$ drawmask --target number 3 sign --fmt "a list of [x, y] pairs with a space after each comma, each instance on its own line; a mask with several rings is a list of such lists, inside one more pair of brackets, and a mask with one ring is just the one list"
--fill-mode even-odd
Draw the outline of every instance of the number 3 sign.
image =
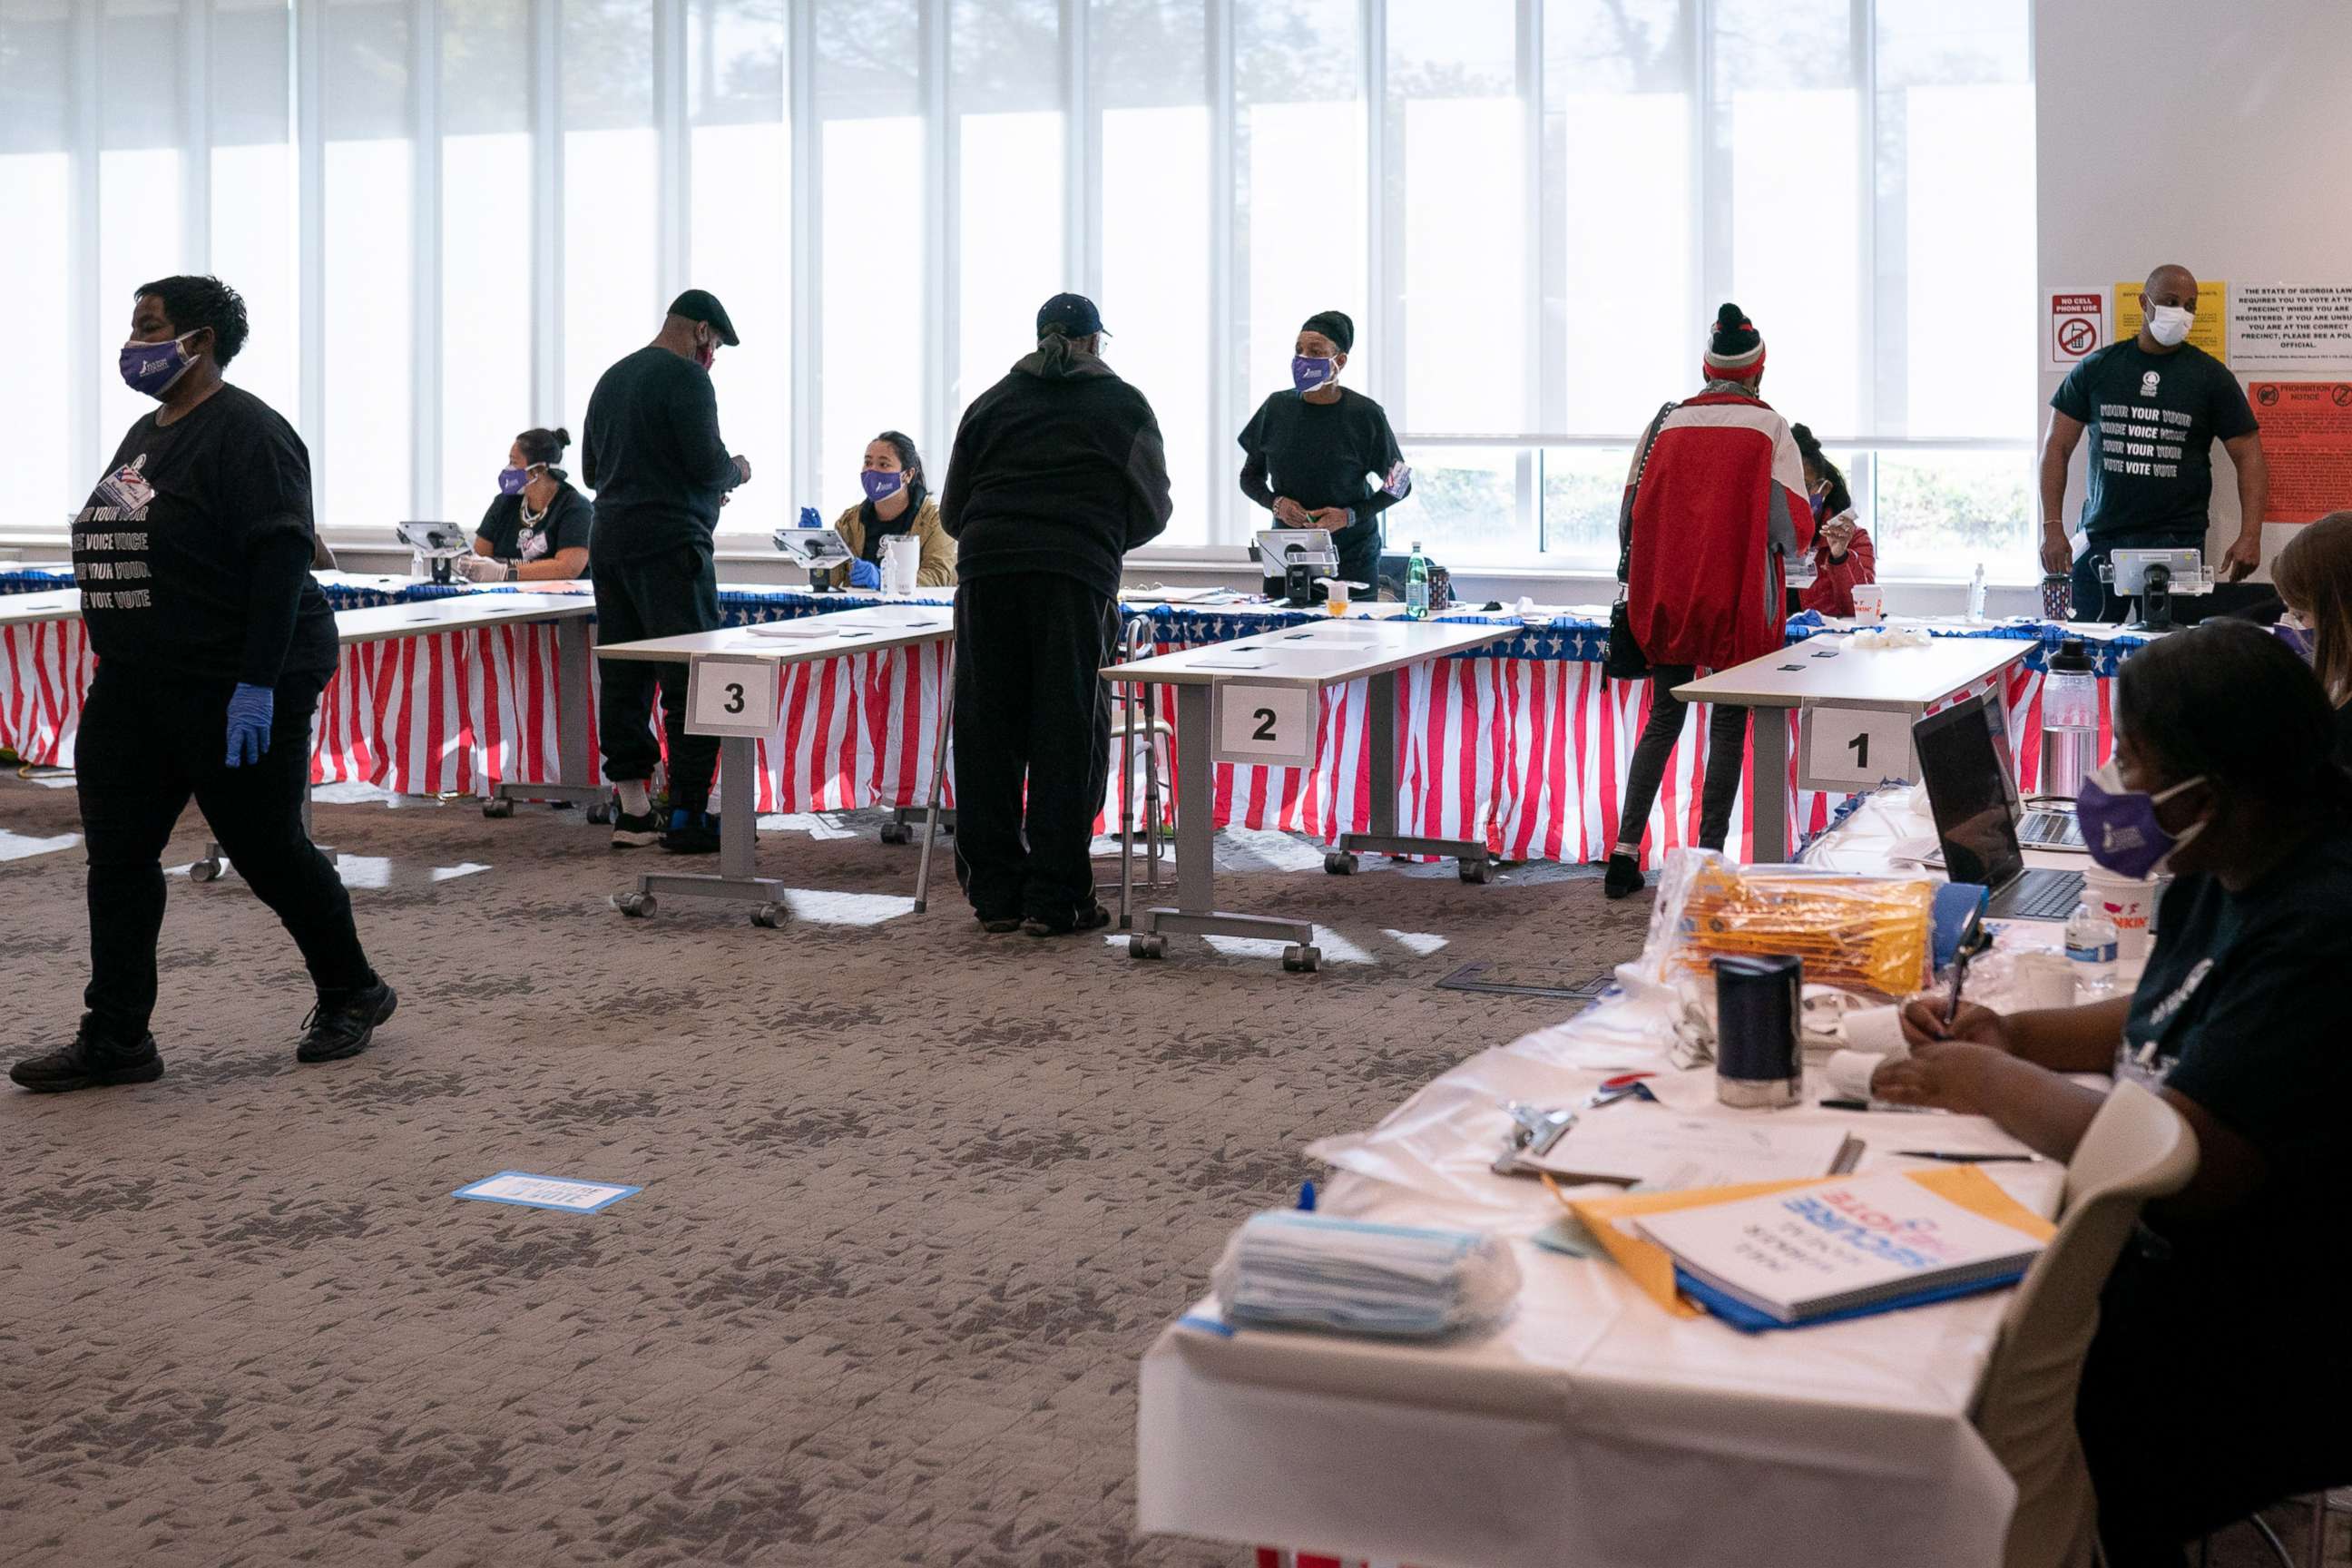
[[1219, 684], [1215, 761], [1244, 764], [1307, 767], [1316, 762], [1319, 705], [1315, 689], [1226, 682]]
[[776, 666], [763, 660], [708, 657], [690, 661], [686, 730], [694, 734], [762, 738], [773, 732], [777, 721], [778, 675]]
[[1853, 793], [1875, 786], [1885, 780], [1916, 781], [1919, 776], [1913, 752], [1911, 713], [1832, 706], [1811, 706], [1805, 709], [1803, 745], [1798, 784], [1804, 789]]

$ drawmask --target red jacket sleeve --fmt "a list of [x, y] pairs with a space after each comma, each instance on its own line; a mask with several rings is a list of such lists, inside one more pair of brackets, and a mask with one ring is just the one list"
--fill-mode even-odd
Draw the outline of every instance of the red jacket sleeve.
[[1849, 617], [1854, 614], [1852, 588], [1874, 583], [1874, 549], [1866, 531], [1857, 527], [1843, 561], [1831, 562], [1825, 545], [1817, 545], [1814, 553], [1815, 579], [1801, 596], [1801, 605], [1828, 616]]

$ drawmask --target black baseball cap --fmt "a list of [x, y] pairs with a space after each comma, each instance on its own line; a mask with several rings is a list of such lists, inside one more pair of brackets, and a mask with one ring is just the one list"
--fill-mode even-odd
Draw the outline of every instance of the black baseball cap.
[[1057, 329], [1069, 338], [1085, 337], [1104, 331], [1097, 309], [1094, 302], [1083, 295], [1066, 292], [1052, 297], [1039, 310], [1036, 320], [1037, 335], [1042, 338], [1051, 330]]
[[691, 289], [680, 294], [668, 308], [669, 315], [709, 325], [717, 331], [722, 342], [729, 347], [739, 346], [740, 340], [724, 308], [714, 295], [704, 289]]

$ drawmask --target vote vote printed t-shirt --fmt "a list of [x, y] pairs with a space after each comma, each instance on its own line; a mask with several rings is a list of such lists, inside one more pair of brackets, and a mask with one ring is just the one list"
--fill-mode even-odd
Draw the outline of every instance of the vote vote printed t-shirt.
[[2052, 400], [2052, 407], [2088, 427], [2087, 497], [2082, 516], [2084, 531], [2102, 541], [2166, 534], [2205, 534], [2212, 482], [2210, 445], [2252, 433], [2259, 427], [2242, 386], [2225, 365], [2190, 344], [2166, 354], [2148, 354], [2135, 339], [2100, 349], [2072, 370]]
[[2170, 1088], [2255, 1146], [2270, 1172], [2265, 1186], [2232, 1210], [2191, 1222], [2152, 1212], [2148, 1224], [2172, 1253], [2150, 1279], [2202, 1299], [2207, 1290], [2260, 1314], [2336, 1304], [2332, 1289], [2322, 1299], [2316, 1273], [2332, 1275], [2337, 1260], [2323, 1238], [2335, 1234], [2352, 1197], [2352, 1144], [2343, 1137], [2344, 1109], [2352, 1091], [2352, 1037], [2340, 1005], [2344, 978], [2352, 968], [2352, 825], [2326, 826], [2254, 885], [2233, 894], [2213, 878], [2181, 876], [2162, 901], [2159, 938], [2132, 1001], [2116, 1074]]
[[132, 426], [72, 527], [72, 558], [87, 634], [99, 658], [171, 679], [274, 685], [287, 675], [329, 676], [336, 667], [337, 640], [331, 607], [309, 571], [313, 535], [308, 451], [289, 425], [259, 399], [233, 385], [225, 386], [168, 426], [151, 413]]

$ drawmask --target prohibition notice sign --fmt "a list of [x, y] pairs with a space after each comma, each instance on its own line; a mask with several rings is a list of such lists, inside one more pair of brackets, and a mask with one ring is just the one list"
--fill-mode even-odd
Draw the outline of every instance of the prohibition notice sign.
[[2054, 291], [2051, 292], [2047, 342], [2048, 362], [2053, 368], [2070, 369], [2106, 343], [2105, 300], [2104, 289]]

